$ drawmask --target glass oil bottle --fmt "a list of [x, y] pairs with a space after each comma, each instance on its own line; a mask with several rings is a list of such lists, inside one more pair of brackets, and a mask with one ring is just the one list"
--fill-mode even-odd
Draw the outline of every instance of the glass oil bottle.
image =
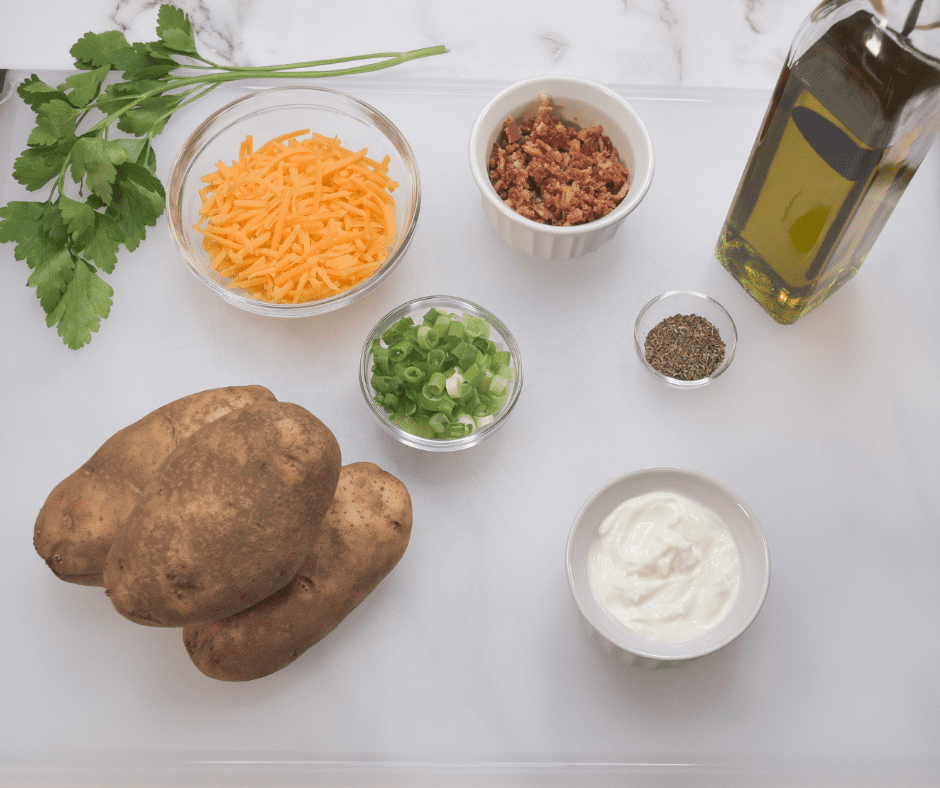
[[922, 2], [883, 0], [828, 0], [811, 14], [793, 42], [715, 249], [720, 262], [777, 322], [792, 324], [846, 283], [858, 270], [940, 128], [940, 0], [925, 8]]

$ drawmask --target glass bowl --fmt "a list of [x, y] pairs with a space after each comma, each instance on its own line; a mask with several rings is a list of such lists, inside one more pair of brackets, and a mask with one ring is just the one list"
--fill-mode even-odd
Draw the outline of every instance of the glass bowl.
[[[515, 339], [503, 322], [482, 307], [470, 301], [450, 296], [435, 295], [414, 299], [391, 311], [377, 323], [363, 345], [360, 368], [360, 382], [361, 390], [367, 404], [384, 431], [406, 445], [431, 452], [445, 452], [465, 449], [478, 444], [502, 427], [508, 419], [520, 395], [523, 379], [522, 359]], [[404, 318], [410, 318], [419, 326], [425, 316], [432, 308], [447, 314], [468, 315], [485, 321], [490, 325], [489, 337], [498, 347], [510, 354], [509, 366], [513, 373], [508, 385], [505, 402], [495, 414], [492, 421], [461, 437], [445, 438], [429, 437], [411, 432], [391, 420], [388, 413], [376, 400], [377, 392], [372, 384], [373, 366], [373, 342]]]
[[[592, 494], [576, 515], [567, 540], [566, 565], [569, 588], [583, 618], [604, 646], [616, 650], [630, 662], [642, 658], [659, 662], [673, 662], [697, 658], [722, 648], [740, 636], [754, 621], [764, 602], [770, 583], [770, 556], [765, 536], [755, 515], [738, 495], [722, 484], [696, 471], [677, 467], [664, 466], [643, 468], [626, 473], [609, 481]], [[591, 545], [599, 527], [606, 517], [624, 501], [651, 492], [673, 493], [687, 498], [713, 512], [728, 529], [738, 550], [740, 577], [736, 595], [727, 613], [714, 627], [699, 635], [680, 642], [661, 642], [645, 638], [629, 629], [606, 610], [592, 589], [588, 561]]]
[[[188, 138], [173, 163], [168, 180], [167, 213], [171, 234], [189, 270], [213, 292], [229, 304], [253, 313], [283, 317], [302, 317], [329, 312], [351, 303], [379, 286], [399, 263], [411, 243], [419, 213], [421, 190], [418, 168], [410, 145], [392, 122], [376, 109], [349, 95], [325, 88], [289, 86], [259, 90], [226, 105], [207, 118]], [[380, 160], [389, 155], [389, 177], [400, 185], [393, 191], [396, 227], [394, 240], [381, 267], [368, 278], [351, 288], [331, 297], [293, 304], [264, 301], [241, 289], [229, 287], [211, 265], [208, 252], [203, 249], [203, 235], [195, 229], [202, 203], [202, 177], [215, 171], [219, 161], [228, 164], [238, 158], [241, 142], [252, 134], [256, 151], [265, 141], [303, 128], [337, 140], [351, 152], [367, 148], [369, 158]]]
[[[645, 369], [658, 379], [675, 388], [697, 388], [708, 384], [728, 369], [735, 355], [737, 343], [736, 327], [730, 315], [717, 301], [701, 293], [689, 291], [669, 291], [654, 298], [641, 309], [635, 321], [634, 334], [635, 349]], [[710, 374], [690, 380], [670, 376], [656, 368], [646, 357], [646, 342], [648, 334], [663, 321], [676, 315], [691, 315], [703, 318], [714, 326], [725, 346], [724, 357]]]
[[[531, 78], [508, 87], [493, 98], [483, 109], [475, 122], [470, 135], [469, 154], [471, 173], [481, 196], [483, 210], [499, 236], [512, 247], [540, 259], [569, 260], [591, 253], [613, 238], [626, 218], [646, 196], [653, 178], [655, 159], [652, 138], [643, 120], [632, 106], [614, 91], [600, 84], [577, 77], [551, 75]], [[610, 213], [593, 221], [573, 226], [551, 226], [523, 217], [504, 202], [493, 187], [489, 177], [488, 162], [493, 148], [509, 115], [519, 122], [536, 116], [541, 92], [551, 100], [554, 113], [564, 121], [586, 129], [601, 125], [630, 173], [630, 188], [626, 196]]]

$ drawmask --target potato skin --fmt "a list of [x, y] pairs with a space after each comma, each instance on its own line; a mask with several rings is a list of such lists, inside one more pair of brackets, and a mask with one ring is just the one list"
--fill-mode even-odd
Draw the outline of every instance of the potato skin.
[[159, 408], [110, 437], [88, 461], [54, 488], [40, 510], [34, 528], [34, 547], [56, 576], [68, 582], [93, 586], [103, 586], [102, 572], [106, 556], [119, 527], [127, 518], [138, 499], [142, 489], [160, 463], [186, 438], [226, 414], [257, 402], [276, 400], [271, 392], [262, 386], [237, 386], [207, 390], [181, 398]]
[[194, 664], [208, 677], [226, 681], [245, 681], [267, 676], [283, 668], [330, 633], [369, 594], [400, 560], [409, 542], [412, 524], [412, 502], [406, 486], [399, 480], [373, 463], [361, 462], [343, 466], [334, 501], [323, 520], [314, 546], [298, 573], [286, 587], [247, 610], [217, 622], [190, 624], [183, 629], [184, 644]]
[[310, 412], [292, 403], [264, 402], [230, 413], [195, 433], [167, 458], [147, 484], [131, 514], [120, 529], [107, 556], [103, 573], [105, 588], [116, 610], [134, 622], [156, 626], [181, 626], [192, 622], [219, 619], [239, 612], [277, 591], [291, 580], [311, 548], [322, 519], [333, 498], [341, 467], [340, 448], [332, 432]]

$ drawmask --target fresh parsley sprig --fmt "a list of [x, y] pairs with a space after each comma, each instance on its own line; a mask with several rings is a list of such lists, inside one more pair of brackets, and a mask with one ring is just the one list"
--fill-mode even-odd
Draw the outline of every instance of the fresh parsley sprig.
[[[36, 123], [27, 140], [28, 147], [15, 161], [13, 175], [29, 191], [39, 191], [51, 183], [46, 201], [12, 201], [0, 209], [0, 242], [15, 242], [15, 258], [26, 262], [31, 271], [27, 283], [35, 289], [49, 327], [55, 326], [66, 345], [75, 350], [87, 344], [111, 309], [113, 289], [99, 274], [113, 272], [121, 246], [133, 252], [164, 211], [165, 190], [157, 175], [152, 139], [162, 132], [172, 113], [229, 81], [251, 79], [328, 77], [373, 71], [448, 51], [442, 46], [266, 67], [231, 67], [210, 62], [197, 52], [192, 26], [185, 13], [171, 5], [162, 5], [158, 12], [157, 41], [129, 44], [122, 32], [87, 33], [70, 50], [79, 71], [54, 88], [33, 75], [19, 85], [17, 92], [36, 114]], [[127, 135], [111, 137], [112, 126]], [[106, 83], [108, 76], [117, 73], [120, 79]]]

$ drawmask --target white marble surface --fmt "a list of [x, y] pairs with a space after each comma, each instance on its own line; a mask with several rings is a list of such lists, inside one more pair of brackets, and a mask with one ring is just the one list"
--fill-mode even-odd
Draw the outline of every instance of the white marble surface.
[[[45, 326], [33, 292], [25, 287], [0, 287], [0, 381], [0, 448], [0, 532], [0, 585], [11, 603], [0, 607], [0, 709], [0, 781], [3, 785], [274, 786], [625, 786], [920, 786], [940, 784], [940, 681], [936, 510], [940, 328], [936, 307], [940, 150], [928, 158], [859, 278], [811, 316], [789, 328], [772, 322], [714, 260], [713, 246], [790, 39], [816, 0], [487, 0], [459, 4], [442, 0], [177, 0], [195, 21], [203, 54], [241, 64], [263, 64], [444, 44], [451, 52], [382, 73], [382, 80], [433, 82], [398, 91], [359, 82], [363, 98], [400, 122], [422, 165], [422, 221], [406, 265], [370, 298], [315, 323], [255, 319], [225, 306], [183, 272], [164, 222], [115, 269], [115, 309], [89, 347], [73, 354]], [[336, 433], [347, 461], [375, 461], [408, 482], [416, 505], [415, 531], [404, 562], [321, 646], [268, 680], [240, 685], [207, 681], [192, 667], [176, 632], [130, 626], [92, 589], [60, 583], [38, 562], [26, 533], [49, 489], [88, 457], [88, 447], [162, 403], [200, 388], [258, 382], [321, 415]], [[649, 465], [679, 465], [697, 469], [736, 490], [758, 514], [771, 546], [773, 573], [769, 598], [753, 628], [720, 653], [669, 670], [629, 670], [585, 633], [565, 582], [563, 556], [569, 523], [583, 501], [614, 473]], [[657, 171], [650, 194], [618, 237], [578, 268], [577, 281], [504, 248], [486, 224], [466, 164], [466, 131], [490, 94], [473, 81], [520, 79], [541, 72], [570, 73], [611, 84], [654, 87], [631, 92], [657, 143]], [[484, 304], [509, 323], [524, 349], [527, 387], [511, 424], [475, 451], [429, 459], [387, 439], [363, 414], [356, 367], [363, 329], [402, 301], [434, 291], [453, 292]], [[697, 394], [662, 389], [642, 371], [632, 350], [631, 321], [649, 297], [676, 287], [708, 291], [733, 312], [741, 340], [732, 372]], [[131, 40], [153, 39], [157, 5], [153, 0], [0, 0], [0, 68], [42, 71], [69, 68], [69, 46], [88, 30], [124, 29]], [[0, 205], [26, 194], [8, 173], [29, 132], [31, 113], [17, 100], [0, 109]], [[156, 142], [161, 177], [187, 134], [228, 92], [182, 111]], [[582, 370], [606, 367], [610, 376], [588, 407], [559, 419], [583, 395]], [[0, 244], [0, 269], [27, 277], [10, 244]], [[658, 91], [656, 86], [754, 88], [734, 91]]]
[[[396, 80], [414, 77], [515, 80], [542, 73], [565, 73], [616, 84], [772, 88], [795, 30], [815, 5], [815, 0], [581, 0], [481, 0], [472, 3], [449, 0], [358, 0], [341, 4], [305, 0], [175, 0], [194, 22], [201, 52], [209, 58], [241, 65], [266, 65], [443, 44], [451, 50], [446, 56], [420, 61], [394, 70]], [[154, 38], [158, 3], [153, 0], [32, 0], [29, 4], [4, 0], [0, 28], [0, 69], [70, 69], [69, 48], [86, 32], [121, 28], [132, 42]]]

